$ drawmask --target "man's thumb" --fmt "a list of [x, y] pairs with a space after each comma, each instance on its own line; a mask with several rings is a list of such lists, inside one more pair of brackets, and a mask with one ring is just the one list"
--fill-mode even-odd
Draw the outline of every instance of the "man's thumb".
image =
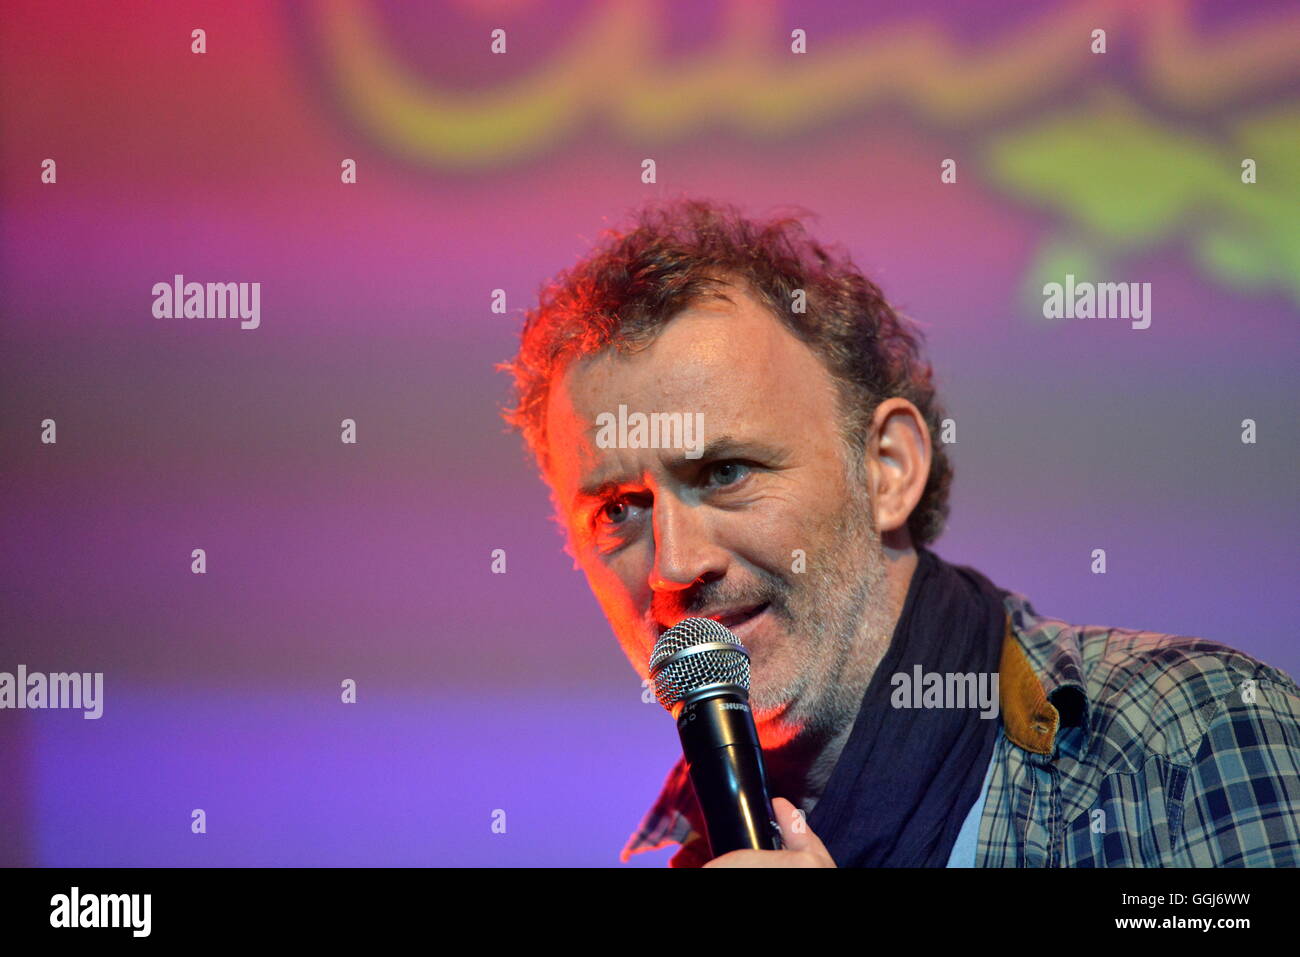
[[772, 803], [782, 834], [782, 839], [787, 849], [794, 850], [824, 850], [822, 843], [808, 826], [804, 812], [796, 807], [786, 799], [778, 797], [773, 799]]

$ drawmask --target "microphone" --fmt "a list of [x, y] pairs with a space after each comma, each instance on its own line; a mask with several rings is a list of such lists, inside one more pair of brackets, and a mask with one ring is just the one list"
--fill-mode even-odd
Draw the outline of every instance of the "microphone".
[[663, 633], [654, 645], [648, 671], [658, 701], [674, 716], [695, 793], [703, 813], [712, 858], [737, 849], [780, 849], [784, 846], [768, 794], [763, 759], [749, 702], [750, 673], [749, 652], [730, 630], [712, 619], [687, 618]]

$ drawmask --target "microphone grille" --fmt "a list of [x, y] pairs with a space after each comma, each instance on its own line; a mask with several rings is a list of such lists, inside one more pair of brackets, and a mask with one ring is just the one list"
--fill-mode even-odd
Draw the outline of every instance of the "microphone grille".
[[[750, 685], [750, 666], [748, 652], [732, 632], [715, 620], [704, 618], [687, 618], [665, 631], [655, 643], [649, 665], [650, 675], [657, 698], [662, 706], [670, 710], [689, 693], [711, 684], [735, 684], [748, 693]], [[717, 642], [724, 646], [702, 649], [696, 653], [678, 654], [688, 649]]]

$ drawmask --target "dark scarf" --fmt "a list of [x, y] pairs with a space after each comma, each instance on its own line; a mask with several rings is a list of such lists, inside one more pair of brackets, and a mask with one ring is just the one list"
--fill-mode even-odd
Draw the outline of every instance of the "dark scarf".
[[1004, 593], [971, 567], [950, 565], [926, 549], [917, 548], [918, 562], [890, 644], [868, 687], [853, 728], [822, 796], [807, 819], [809, 827], [820, 838], [839, 867], [945, 867], [966, 814], [979, 796], [1000, 723], [998, 717], [981, 718], [979, 705], [965, 708], [894, 708], [894, 674], [914, 675], [913, 665], [920, 664], [923, 673], [997, 673], [1005, 628]]

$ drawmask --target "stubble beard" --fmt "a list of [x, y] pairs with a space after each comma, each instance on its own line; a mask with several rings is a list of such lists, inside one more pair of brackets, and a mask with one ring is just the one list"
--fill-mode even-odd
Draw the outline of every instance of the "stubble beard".
[[892, 609], [888, 595], [885, 560], [869, 497], [859, 475], [851, 475], [845, 501], [832, 527], [831, 539], [809, 555], [808, 572], [794, 577], [795, 587], [788, 585], [777, 616], [789, 636], [775, 652], [780, 660], [756, 678], [749, 696], [758, 719], [773, 715], [782, 728], [778, 738], [825, 742], [841, 734], [854, 721], [867, 686], [892, 637]]

